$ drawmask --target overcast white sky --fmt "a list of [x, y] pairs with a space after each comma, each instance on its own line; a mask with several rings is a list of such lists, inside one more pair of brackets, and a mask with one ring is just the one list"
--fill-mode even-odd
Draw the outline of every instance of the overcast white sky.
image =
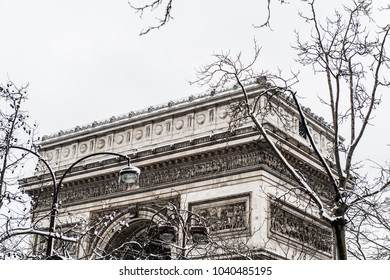
[[[0, 0], [0, 82], [5, 83], [8, 77], [17, 84], [29, 82], [29, 100], [27, 105], [31, 118], [39, 123], [41, 135], [47, 134], [123, 114], [205, 91], [195, 86], [190, 86], [187, 81], [194, 78], [195, 68], [211, 60], [211, 53], [230, 49], [233, 53], [243, 50], [248, 57], [252, 56], [253, 38], [257, 40], [262, 49], [259, 68], [275, 71], [278, 66], [286, 71], [300, 68], [294, 62], [294, 53], [290, 47], [294, 39], [293, 30], [302, 28], [294, 13], [296, 6], [282, 7], [277, 6], [273, 11], [273, 31], [266, 29], [253, 29], [252, 24], [261, 24], [265, 17], [266, 0], [247, 0], [233, 1], [219, 0], [175, 1], [172, 13], [174, 19], [166, 27], [141, 37], [137, 34], [151, 21], [140, 19], [129, 7], [126, 0], [69, 0], [65, 1], [47, 0]], [[301, 88], [301, 95], [315, 97], [321, 89], [310, 77]], [[384, 143], [390, 143], [388, 127], [378, 125], [387, 155], [390, 150]], [[327, 5], [321, 9], [333, 10], [331, 1], [326, 1]], [[387, 120], [389, 112], [385, 110], [380, 117]], [[316, 107], [312, 110], [323, 115]]]

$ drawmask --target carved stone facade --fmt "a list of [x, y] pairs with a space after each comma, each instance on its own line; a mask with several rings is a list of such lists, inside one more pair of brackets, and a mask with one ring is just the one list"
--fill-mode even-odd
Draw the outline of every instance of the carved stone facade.
[[189, 209], [198, 215], [206, 221], [205, 223], [212, 234], [220, 234], [225, 233], [230, 234], [236, 232], [244, 233], [249, 231], [250, 225], [249, 212], [250, 214], [250, 195], [248, 194], [243, 195], [245, 196], [221, 198], [217, 201], [213, 200], [203, 201], [190, 205]]
[[333, 243], [331, 230], [317, 220], [316, 218], [300, 214], [299, 214], [291, 208], [289, 212], [281, 203], [271, 203], [270, 212], [270, 232], [284, 237], [288, 240], [309, 246], [313, 248], [313, 250], [322, 252], [331, 255]]
[[[305, 194], [291, 191], [296, 186], [290, 174], [281, 161], [269, 148], [249, 121], [232, 130], [230, 125], [229, 107], [240, 97], [234, 88], [223, 92], [202, 95], [137, 112], [65, 131], [44, 138], [40, 150], [59, 178], [70, 165], [86, 156], [101, 152], [109, 152], [130, 156], [133, 164], [141, 169], [139, 185], [118, 184], [118, 171], [127, 163], [112, 155], [91, 156], [74, 166], [63, 182], [59, 197], [61, 203], [57, 223], [57, 230], [64, 229], [80, 238], [80, 244], [67, 245], [73, 257], [81, 259], [122, 258], [170, 257], [227, 258], [225, 251], [236, 251], [235, 258], [243, 255], [241, 250], [248, 250], [253, 258], [313, 258], [326, 259], [332, 257], [332, 233], [329, 226], [318, 221], [316, 210], [302, 205], [311, 205]], [[270, 114], [264, 118], [264, 123], [272, 138], [280, 144], [286, 157], [292, 165], [300, 171], [315, 191], [326, 201], [332, 197], [332, 190], [311, 151], [308, 141], [299, 133], [299, 117], [289, 100], [281, 96], [277, 108], [290, 123], [289, 129], [285, 129], [276, 114]], [[41, 220], [40, 227], [48, 226], [45, 216], [50, 212], [52, 202], [50, 177], [45, 173], [44, 166], [39, 165], [36, 175], [22, 180], [22, 186], [37, 202], [36, 220]], [[330, 136], [332, 132], [330, 127], [307, 110], [314, 138], [325, 155], [331, 147]], [[190, 227], [205, 225], [214, 244], [228, 244], [229, 249], [205, 247], [196, 250], [197, 255], [189, 248], [195, 244], [189, 237]], [[159, 226], [168, 223], [182, 228], [174, 238], [175, 246], [169, 247], [149, 239], [151, 235], [157, 235]], [[257, 96], [263, 92], [262, 85], [250, 84], [247, 89], [251, 96]]]

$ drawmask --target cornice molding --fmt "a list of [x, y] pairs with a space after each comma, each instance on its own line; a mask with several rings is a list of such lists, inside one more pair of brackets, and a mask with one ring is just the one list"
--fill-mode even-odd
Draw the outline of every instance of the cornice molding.
[[[207, 102], [218, 102], [222, 99], [227, 98], [240, 98], [237, 85], [233, 85], [217, 91], [206, 92], [195, 95], [191, 95], [182, 99], [174, 100], [158, 105], [153, 105], [143, 109], [112, 117], [99, 121], [95, 121], [89, 124], [75, 127], [71, 129], [61, 130], [50, 135], [44, 135], [41, 140], [42, 144], [59, 141], [63, 138], [73, 138], [85, 134], [89, 134], [93, 131], [97, 131], [100, 129], [108, 128], [151, 117], [160, 115], [162, 112], [166, 112], [187, 107], [191, 109], [198, 106], [202, 103]], [[323, 127], [332, 130], [332, 126], [325, 121], [324, 118], [313, 113], [309, 107], [302, 106], [302, 108], [305, 113], [312, 121], [316, 122]], [[245, 84], [250, 95], [254, 91], [263, 90], [268, 85], [264, 82], [259, 83], [259, 79], [253, 79]], [[281, 93], [280, 92], [279, 97], [290, 106], [296, 107], [293, 101], [287, 94]]]

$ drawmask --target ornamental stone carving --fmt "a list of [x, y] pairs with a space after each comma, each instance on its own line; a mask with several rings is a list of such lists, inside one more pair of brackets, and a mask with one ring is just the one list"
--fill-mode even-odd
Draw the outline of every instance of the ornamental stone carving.
[[[111, 195], [115, 193], [119, 193], [136, 189], [139, 187], [135, 185], [125, 184], [118, 184], [117, 179], [113, 179], [99, 182], [93, 182], [77, 187], [66, 189], [62, 189], [59, 196], [61, 204], [66, 204], [95, 198], [99, 197], [103, 197]], [[40, 196], [38, 202], [38, 206], [41, 208], [51, 207], [52, 199], [50, 193], [45, 193]]]
[[82, 154], [86, 152], [88, 148], [87, 144], [83, 143], [82, 145], [81, 143], [79, 150], [81, 154], [82, 152]]
[[53, 152], [46, 152], [45, 155], [47, 161], [51, 162], [53, 159]]
[[125, 136], [124, 138], [124, 134], [119, 134], [115, 135], [115, 143], [119, 145], [123, 143]]
[[220, 111], [219, 116], [220, 119], [225, 119], [228, 115], [228, 114], [227, 110], [224, 109]]
[[294, 241], [299, 242], [329, 254], [332, 252], [332, 232], [328, 229], [315, 224], [309, 217], [302, 217], [285, 210], [282, 205], [272, 203], [270, 209], [271, 217], [270, 230], [271, 232], [282, 236]]
[[184, 125], [184, 121], [181, 119], [180, 119], [176, 121], [175, 127], [177, 130], [181, 130], [182, 129]]
[[99, 139], [97, 142], [97, 148], [100, 150], [104, 148], [106, 144], [106, 141], [103, 139]]
[[162, 125], [156, 125], [155, 130], [155, 134], [157, 135], [161, 135], [161, 134], [163, 130], [163, 129]]
[[143, 136], [143, 132], [142, 129], [138, 129], [137, 131], [136, 129], [134, 136], [136, 140], [140, 140]]
[[[207, 155], [201, 156], [197, 158], [189, 157], [181, 162], [167, 161], [155, 166], [150, 166], [142, 170], [139, 182], [139, 188], [166, 187], [193, 181], [204, 180], [224, 176], [228, 173], [232, 174], [255, 170], [259, 170], [259, 168], [268, 168], [268, 172], [273, 172], [284, 175], [288, 179], [291, 175], [280, 160], [266, 150], [254, 147], [254, 149], [244, 149], [237, 151], [223, 151], [219, 154]], [[100, 181], [81, 184], [78, 187], [66, 188], [61, 189], [62, 202], [67, 203], [96, 198], [123, 192], [137, 190], [135, 186], [118, 185], [116, 177], [110, 180]], [[287, 159], [291, 162], [294, 167], [299, 168], [312, 188], [321, 196], [330, 200], [333, 194], [332, 190], [326, 182], [324, 175], [315, 169], [286, 153]], [[47, 192], [47, 198], [40, 206], [47, 207], [50, 205], [50, 189]], [[166, 147], [156, 148], [155, 152], [168, 152], [173, 148], [168, 146]], [[146, 154], [139, 154], [139, 156], [148, 156], [154, 154], [151, 152]], [[181, 145], [175, 145], [174, 149], [178, 149]], [[183, 147], [187, 147], [189, 144], [187, 141]]]
[[198, 215], [204, 220], [207, 227], [209, 228], [210, 232], [214, 232], [216, 233], [226, 231], [240, 230], [244, 230], [248, 228], [246, 202], [239, 202], [233, 203], [226, 200], [225, 204], [214, 207], [210, 204], [205, 204], [194, 209], [194, 212]]
[[[141, 187], [148, 187], [159, 186], [167, 184], [173, 184], [189, 180], [200, 179], [211, 176], [216, 176], [221, 175], [225, 172], [237, 172], [241, 169], [256, 169], [261, 165], [269, 167], [273, 171], [291, 178], [290, 174], [284, 166], [280, 159], [266, 151], [262, 150], [256, 150], [254, 151], [243, 151], [237, 154], [214, 157], [207, 160], [199, 161], [190, 160], [187, 164], [175, 165], [168, 168], [160, 168], [153, 171], [143, 172], [140, 178], [140, 183]], [[327, 186], [324, 177], [320, 178], [320, 173], [316, 172], [310, 167], [302, 162], [296, 161], [289, 155], [286, 156], [294, 166], [299, 166], [309, 183], [315, 191], [325, 198], [330, 199], [332, 195], [332, 189]]]
[[201, 114], [197, 115], [197, 124], [200, 125], [204, 124], [206, 119], [206, 116], [204, 114]]
[[68, 148], [64, 148], [62, 152], [62, 156], [65, 158], [67, 158], [70, 154], [70, 149]]

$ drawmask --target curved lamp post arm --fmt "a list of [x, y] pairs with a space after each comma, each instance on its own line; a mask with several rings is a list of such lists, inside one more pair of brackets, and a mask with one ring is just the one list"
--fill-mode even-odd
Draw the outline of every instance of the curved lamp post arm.
[[98, 153], [94, 153], [81, 158], [75, 162], [65, 170], [64, 174], [61, 177], [58, 184], [58, 186], [59, 188], [62, 183], [62, 182], [67, 174], [70, 172], [73, 167], [82, 161], [86, 160], [88, 158], [100, 155], [112, 155], [121, 157], [127, 160], [128, 167], [130, 164], [130, 157], [116, 153], [112, 152], [100, 152]]
[[[50, 219], [49, 232], [54, 232], [55, 230], [55, 220], [57, 215], [59, 204], [58, 206], [59, 191], [61, 187], [61, 185], [66, 175], [71, 172], [71, 169], [76, 165], [82, 161], [83, 161], [91, 157], [102, 155], [112, 155], [121, 157], [126, 159], [129, 166], [130, 164], [130, 158], [127, 156], [120, 154], [112, 152], [101, 152], [97, 153], [94, 153], [83, 157], [79, 159], [66, 169], [65, 171], [60, 178], [58, 182], [58, 183], [53, 191], [53, 199]], [[53, 241], [53, 236], [50, 235], [48, 238], [47, 250], [46, 253], [47, 257], [51, 256], [53, 253], [54, 242]]]
[[[56, 238], [55, 231], [55, 222], [57, 215], [59, 205], [58, 204], [58, 198], [59, 198], [58, 194], [62, 183], [66, 175], [70, 172], [73, 167], [82, 161], [88, 158], [100, 155], [111, 155], [118, 156], [127, 160], [128, 167], [130, 164], [130, 157], [120, 154], [112, 152], [104, 152], [94, 153], [86, 156], [79, 159], [66, 169], [58, 181], [57, 181], [54, 170], [52, 168], [49, 164], [41, 155], [34, 151], [30, 149], [24, 147], [18, 146], [12, 146], [11, 144], [10, 148], [14, 149], [18, 149], [32, 154], [38, 158], [47, 168], [50, 174], [53, 186], [53, 198], [50, 216], [49, 233], [47, 234], [48, 238], [47, 249], [46, 253], [47, 257], [51, 256], [53, 253], [53, 244], [54, 246], [53, 238]], [[139, 168], [138, 170], [138, 176], [139, 174]]]
[[41, 155], [34, 151], [27, 148], [26, 148], [19, 146], [12, 146], [11, 144], [10, 148], [15, 149], [19, 149], [27, 152], [32, 154], [38, 158], [38, 160], [39, 160], [44, 163], [44, 164], [47, 168], [49, 171], [52, 181], [54, 185], [53, 188], [56, 188], [57, 183], [56, 180], [55, 174], [53, 170], [49, 164]]

